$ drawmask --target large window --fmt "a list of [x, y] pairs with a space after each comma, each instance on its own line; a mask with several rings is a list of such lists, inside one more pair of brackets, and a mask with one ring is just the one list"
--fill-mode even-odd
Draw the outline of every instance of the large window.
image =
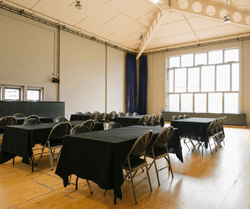
[[239, 51], [238, 47], [233, 49], [219, 50], [203, 53], [182, 55], [168, 58], [168, 66], [167, 75], [168, 79], [167, 92], [167, 100], [168, 102], [166, 110], [170, 111], [193, 112], [224, 113], [239, 113]]

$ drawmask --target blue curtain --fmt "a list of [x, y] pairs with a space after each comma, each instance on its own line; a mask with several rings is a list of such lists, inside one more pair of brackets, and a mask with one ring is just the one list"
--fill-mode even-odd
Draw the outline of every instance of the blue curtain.
[[126, 62], [126, 111], [131, 113], [136, 112], [137, 112], [137, 81], [136, 62], [136, 58], [134, 55], [128, 54], [127, 53]]
[[142, 56], [140, 57], [139, 70], [139, 90], [138, 107], [138, 112], [140, 115], [144, 115], [147, 114], [147, 91], [148, 81], [147, 83], [148, 73], [147, 56]]

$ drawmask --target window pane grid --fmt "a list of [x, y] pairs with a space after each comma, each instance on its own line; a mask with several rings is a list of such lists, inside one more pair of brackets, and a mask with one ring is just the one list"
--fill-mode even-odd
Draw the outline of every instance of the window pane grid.
[[[196, 112], [227, 113], [238, 113], [239, 109], [239, 62], [239, 49], [227, 49], [225, 50], [220, 50], [196, 54], [192, 54], [177, 56], [174, 58], [179, 60], [179, 68], [167, 68], [168, 72], [173, 69], [174, 78], [171, 86], [173, 86], [173, 91], [167, 94], [169, 103], [170, 104], [170, 98], [171, 94], [178, 95], [178, 107], [179, 111], [192, 112], [192, 111]], [[204, 106], [199, 109], [198, 105]], [[171, 111], [171, 107], [167, 109]], [[190, 63], [193, 63], [191, 67]]]

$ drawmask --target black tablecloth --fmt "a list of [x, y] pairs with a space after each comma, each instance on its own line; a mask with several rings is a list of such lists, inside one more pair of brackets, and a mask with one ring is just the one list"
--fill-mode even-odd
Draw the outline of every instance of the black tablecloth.
[[[139, 115], [137, 116], [127, 116], [117, 117], [113, 120], [116, 122], [120, 124], [124, 127], [130, 126], [137, 125], [140, 119], [143, 115]], [[160, 122], [161, 122], [161, 127], [164, 127], [164, 123], [163, 116]]]
[[[68, 175], [74, 174], [81, 178], [91, 180], [99, 185], [104, 190], [113, 189], [116, 197], [122, 198], [121, 187], [123, 183], [123, 179], [122, 164], [129, 151], [136, 140], [140, 136], [147, 130], [152, 130], [154, 134], [152, 140], [154, 141], [163, 128], [150, 126], [138, 126], [138, 125], [103, 131], [99, 131], [90, 133], [85, 133], [72, 136], [66, 136], [59, 161], [57, 166], [56, 173], [58, 175], [63, 179], [65, 188], [68, 184]], [[169, 148], [176, 153], [177, 157], [182, 161], [182, 156], [180, 140], [177, 129], [175, 135], [174, 133], [169, 144]]]
[[[8, 161], [12, 159], [13, 157], [18, 156], [23, 157], [22, 162], [27, 163], [25, 164], [30, 164], [29, 159], [33, 154], [32, 146], [33, 147], [39, 143], [44, 144], [46, 141], [52, 128], [59, 123], [41, 123], [43, 124], [35, 125], [14, 125], [8, 126], [5, 128], [2, 145], [0, 155], [0, 164]], [[95, 126], [94, 131], [97, 130], [103, 130], [103, 123], [99, 122], [97, 122]], [[73, 127], [78, 124], [80, 124], [84, 121], [70, 121]]]
[[74, 120], [81, 121], [79, 120], [83, 121], [88, 120], [91, 115], [87, 114], [71, 114], [70, 121], [76, 121]]
[[171, 122], [171, 126], [178, 128], [180, 135], [181, 136], [190, 135], [190, 134], [192, 135], [201, 141], [205, 142], [205, 147], [207, 148], [209, 137], [207, 130], [207, 129], [212, 121], [215, 119], [213, 118], [185, 118], [187, 119], [172, 120]]

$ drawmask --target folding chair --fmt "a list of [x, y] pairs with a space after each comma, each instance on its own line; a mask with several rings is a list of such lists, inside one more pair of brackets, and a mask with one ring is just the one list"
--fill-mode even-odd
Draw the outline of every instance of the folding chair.
[[[149, 170], [153, 164], [155, 165], [155, 169], [159, 186], [160, 186], [160, 182], [158, 172], [166, 168], [169, 168], [169, 172], [171, 172], [172, 178], [173, 179], [174, 177], [170, 159], [168, 151], [168, 143], [174, 131], [173, 127], [171, 126], [168, 127], [163, 129], [154, 142], [148, 152], [146, 156], [153, 159], [153, 160], [151, 164], [150, 163]], [[157, 160], [164, 157], [167, 160], [168, 164], [168, 166], [166, 166], [158, 170], [156, 163], [156, 159]]]
[[[150, 179], [148, 169], [146, 158], [146, 150], [148, 145], [152, 138], [153, 134], [153, 132], [151, 131], [147, 131], [141, 135], [136, 141], [132, 147], [130, 151], [124, 161], [122, 165], [122, 168], [126, 171], [126, 175], [124, 178], [125, 180], [128, 176], [130, 177], [134, 195], [135, 203], [136, 205], [137, 203], [136, 195], [135, 191], [135, 187], [132, 172], [136, 172], [141, 168], [146, 167], [147, 172], [147, 176], [150, 188], [151, 193], [152, 192], [152, 188]], [[142, 157], [144, 158], [139, 158]]]

